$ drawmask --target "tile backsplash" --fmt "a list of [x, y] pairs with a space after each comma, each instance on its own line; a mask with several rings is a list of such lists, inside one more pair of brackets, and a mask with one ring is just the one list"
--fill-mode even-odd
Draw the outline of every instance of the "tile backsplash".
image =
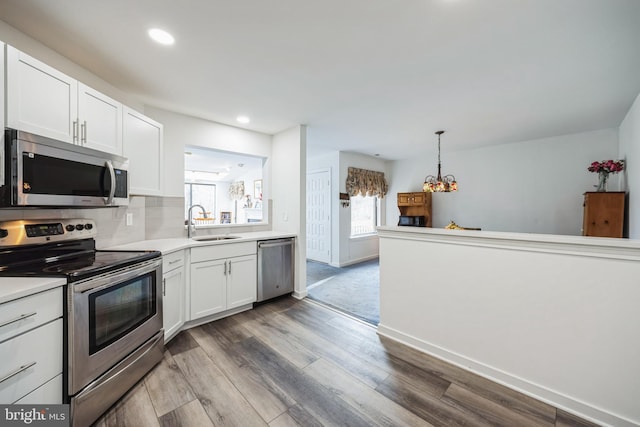
[[[104, 208], [82, 208], [70, 209], [62, 208], [52, 209], [40, 208], [18, 209], [0, 209], [0, 221], [19, 219], [49, 219], [86, 218], [95, 220], [98, 233], [96, 237], [96, 245], [99, 250], [110, 247], [143, 240], [186, 237], [186, 232], [184, 216], [184, 197], [158, 197], [130, 196], [130, 205], [126, 207]], [[246, 232], [270, 230], [269, 223], [259, 224], [233, 225], [228, 227], [220, 226], [208, 228], [198, 228], [198, 235], [215, 234], [223, 234], [231, 232]], [[127, 214], [131, 215], [132, 221], [131, 225], [126, 225]], [[270, 217], [272, 204], [269, 199], [267, 205]]]
[[[86, 218], [95, 220], [98, 232], [96, 239], [97, 248], [103, 248], [128, 243], [145, 239], [145, 197], [131, 196], [129, 206], [125, 207], [103, 208], [77, 208], [73, 209], [59, 208], [52, 209], [46, 208], [11, 209], [0, 209], [0, 221], [22, 219], [51, 219]], [[129, 212], [132, 216], [132, 226], [126, 226], [126, 216]]]

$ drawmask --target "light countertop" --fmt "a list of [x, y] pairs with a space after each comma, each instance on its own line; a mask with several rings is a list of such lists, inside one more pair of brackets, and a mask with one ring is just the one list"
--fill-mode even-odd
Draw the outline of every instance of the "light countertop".
[[0, 277], [0, 304], [37, 293], [65, 285], [67, 279], [60, 277]]
[[[98, 248], [105, 250], [156, 250], [161, 252], [165, 255], [180, 250], [187, 249], [193, 247], [230, 244], [243, 242], [283, 238], [296, 237], [296, 233], [272, 231], [261, 231], [257, 232], [237, 233], [230, 233], [229, 236], [237, 236], [237, 238], [227, 240], [211, 241], [201, 241], [185, 238], [179, 238], [157, 239], [140, 241], [106, 248]], [[208, 236], [202, 234], [195, 234], [196, 239]]]
[[[145, 240], [106, 248], [98, 248], [102, 250], [156, 250], [161, 252], [165, 255], [180, 250], [201, 246], [216, 245], [291, 237], [296, 237], [295, 233], [271, 231], [263, 231], [261, 232], [233, 233], [229, 234], [238, 238], [228, 240], [212, 241], [201, 241], [185, 238], [176, 238]], [[0, 277], [0, 304], [6, 302], [37, 293], [65, 285], [67, 279], [60, 277]], [[196, 234], [196, 237], [205, 237], [206, 234]]]

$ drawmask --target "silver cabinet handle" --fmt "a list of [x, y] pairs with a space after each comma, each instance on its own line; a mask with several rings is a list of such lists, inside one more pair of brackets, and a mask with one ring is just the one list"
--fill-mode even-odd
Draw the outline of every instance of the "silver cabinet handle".
[[81, 126], [81, 143], [82, 145], [86, 144], [87, 140], [87, 123], [85, 120]]
[[163, 297], [167, 296], [166, 295], [166, 278], [163, 278], [163, 285], [162, 289]]
[[34, 312], [26, 314], [21, 314], [21, 315], [13, 319], [0, 323], [0, 327], [3, 327], [13, 323], [18, 322], [25, 319], [36, 315], [37, 313], [38, 312]]
[[73, 143], [75, 144], [78, 140], [78, 122], [76, 119], [73, 123]]
[[178, 259], [177, 259], [175, 260], [169, 261], [168, 264], [171, 265], [176, 263], [182, 260]]
[[225, 261], [224, 264], [224, 275], [227, 276], [227, 261]]
[[231, 260], [229, 260], [229, 275], [231, 275]]
[[8, 374], [1, 378], [0, 379], [0, 383], [2, 383], [7, 380], [17, 375], [35, 365], [36, 365], [37, 362], [33, 362], [29, 363], [20, 367], [14, 371]]

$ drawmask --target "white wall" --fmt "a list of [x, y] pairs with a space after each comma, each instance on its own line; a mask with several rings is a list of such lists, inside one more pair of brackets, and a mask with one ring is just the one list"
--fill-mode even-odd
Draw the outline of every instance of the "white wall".
[[[633, 240], [517, 233], [463, 231], [406, 227], [384, 227], [380, 232], [380, 322], [378, 332], [409, 344], [424, 351], [559, 407], [611, 426], [640, 426], [639, 384], [640, 376], [640, 342], [638, 338], [640, 287], [637, 279], [640, 274], [640, 241]], [[415, 275], [416, 267], [424, 264], [427, 259], [430, 267], [425, 275]], [[529, 425], [523, 421], [512, 425]]]
[[[597, 182], [597, 174], [588, 172], [587, 167], [592, 161], [618, 158], [618, 129], [604, 129], [595, 131], [456, 152], [444, 151], [442, 155], [443, 173], [454, 174], [459, 184], [459, 191], [455, 193], [437, 193], [433, 195], [433, 228], [442, 228], [452, 220], [462, 226], [483, 228], [482, 230], [581, 235], [583, 192], [594, 191], [593, 187]], [[393, 163], [390, 184], [390, 196], [386, 204], [390, 213], [387, 217], [387, 225], [396, 225], [398, 213], [394, 196], [397, 192], [420, 191], [425, 175], [437, 173], [437, 153], [432, 158], [397, 161]], [[620, 189], [619, 176], [613, 174], [607, 187], [611, 191]]]
[[628, 214], [627, 219], [628, 233], [628, 237], [634, 239], [640, 239], [640, 197], [633, 191], [640, 191], [640, 94], [636, 99], [619, 128], [619, 157], [625, 159], [627, 168], [624, 172], [624, 184], [623, 188], [628, 192]]
[[[351, 207], [342, 207], [338, 200], [339, 192], [346, 192], [346, 180], [349, 167], [353, 167], [377, 171], [385, 173], [385, 177], [389, 182], [389, 174], [387, 170], [387, 162], [378, 158], [362, 154], [346, 152], [333, 152], [320, 155], [307, 159], [307, 167], [309, 171], [324, 169], [331, 169], [331, 198], [330, 202], [331, 222], [331, 256], [330, 265], [340, 267], [378, 257], [378, 236], [370, 236], [355, 238], [350, 238], [351, 222]], [[381, 224], [385, 224], [387, 204], [384, 198], [381, 203]]]
[[296, 233], [298, 236], [295, 253], [295, 290], [294, 295], [299, 298], [306, 296], [306, 197], [306, 126], [296, 126], [273, 136], [272, 154], [270, 158], [272, 171], [270, 189], [265, 188], [272, 196], [272, 226], [273, 230]]
[[[184, 196], [184, 146], [188, 145], [215, 149], [267, 158], [271, 156], [271, 135], [260, 133], [168, 111], [151, 107], [146, 107], [144, 113], [164, 125], [164, 156], [165, 162], [164, 169], [165, 173], [164, 196]], [[266, 181], [269, 173], [267, 164], [262, 172], [264, 172]]]

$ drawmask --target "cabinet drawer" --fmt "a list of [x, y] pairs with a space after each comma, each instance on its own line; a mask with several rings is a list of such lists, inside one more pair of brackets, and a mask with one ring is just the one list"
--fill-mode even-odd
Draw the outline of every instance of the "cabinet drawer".
[[63, 353], [62, 344], [62, 318], [0, 344], [0, 359], [2, 363], [0, 367], [0, 403], [12, 403], [20, 399], [56, 376], [62, 373], [62, 357]]
[[178, 251], [163, 256], [163, 273], [166, 273], [184, 265], [184, 251]]
[[62, 373], [27, 395], [15, 402], [15, 404], [29, 404], [33, 405], [54, 404], [62, 404]]
[[0, 342], [4, 341], [52, 320], [62, 317], [63, 309], [63, 296], [61, 287], [14, 300], [0, 305]]
[[256, 254], [257, 252], [257, 244], [254, 240], [250, 242], [232, 243], [217, 244], [209, 246], [197, 247], [191, 249], [191, 263], [226, 258]]

